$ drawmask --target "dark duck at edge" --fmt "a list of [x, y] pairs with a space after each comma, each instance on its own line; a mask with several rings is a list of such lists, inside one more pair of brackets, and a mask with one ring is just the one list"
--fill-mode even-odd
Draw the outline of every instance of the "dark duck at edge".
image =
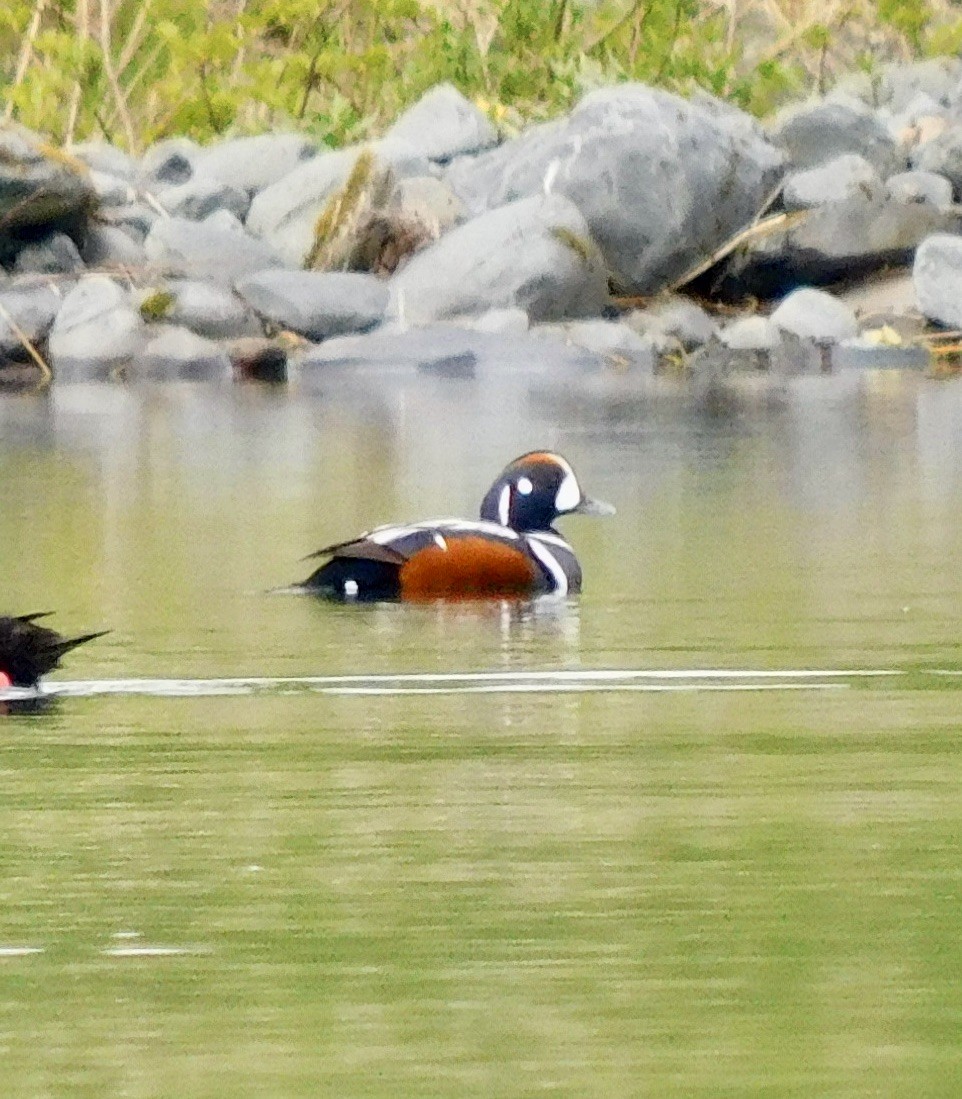
[[328, 546], [309, 556], [330, 558], [299, 586], [310, 592], [345, 601], [523, 598], [546, 594], [566, 595], [580, 592], [583, 574], [573, 549], [552, 525], [559, 517], [570, 514], [613, 515], [613, 506], [585, 497], [570, 464], [560, 455], [536, 450], [513, 460], [503, 471], [482, 500], [479, 520], [437, 519], [403, 525], [384, 525], [348, 541]]
[[101, 636], [108, 631], [100, 631], [67, 638], [52, 629], [38, 624], [37, 620], [48, 616], [48, 611], [19, 616], [0, 616], [0, 689], [7, 687], [35, 688], [42, 676], [58, 666], [62, 656], [78, 646]]

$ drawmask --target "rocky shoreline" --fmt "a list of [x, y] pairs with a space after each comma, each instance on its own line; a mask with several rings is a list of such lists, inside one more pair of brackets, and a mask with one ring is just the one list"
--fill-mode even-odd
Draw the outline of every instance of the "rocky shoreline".
[[707, 94], [690, 99], [627, 83], [591, 92], [566, 116], [503, 140], [483, 114], [449, 85], [437, 86], [398, 119], [383, 138], [366, 146], [331, 152], [294, 133], [231, 139], [203, 148], [183, 138], [160, 142], [136, 160], [108, 144], [83, 144], [62, 152], [14, 124], [0, 129], [0, 385], [151, 379], [319, 379], [337, 365], [468, 373], [483, 361], [561, 361], [641, 373], [716, 376], [718, 371], [817, 372], [852, 366], [931, 368], [962, 323], [962, 59], [943, 58], [852, 77], [822, 99], [794, 105], [763, 125]]

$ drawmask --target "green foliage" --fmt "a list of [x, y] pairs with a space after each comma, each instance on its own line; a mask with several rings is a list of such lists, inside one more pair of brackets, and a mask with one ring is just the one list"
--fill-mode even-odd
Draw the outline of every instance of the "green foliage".
[[[833, 69], [833, 56], [863, 28], [863, 49], [880, 28], [901, 54], [929, 52], [937, 42], [956, 49], [962, 37], [962, 19], [934, 21], [931, 0], [854, 0], [829, 24], [823, 6], [814, 4], [783, 44], [754, 56], [736, 18], [750, 22], [765, 14], [756, 2], [736, 7], [698, 0], [312, 0], [115, 0], [104, 28], [99, 5], [70, 0], [7, 0], [0, 12], [0, 91], [8, 115], [61, 141], [100, 136], [135, 149], [174, 133], [204, 140], [226, 132], [242, 133], [294, 127], [334, 146], [375, 136], [405, 107], [436, 82], [452, 81], [509, 132], [523, 121], [559, 114], [589, 88], [622, 80], [646, 81], [686, 93], [699, 86], [761, 114], [788, 96], [819, 86]], [[847, 68], [857, 63], [857, 54], [842, 57]], [[798, 3], [784, 9], [788, 26]], [[787, 0], [770, 0], [767, 11]]]

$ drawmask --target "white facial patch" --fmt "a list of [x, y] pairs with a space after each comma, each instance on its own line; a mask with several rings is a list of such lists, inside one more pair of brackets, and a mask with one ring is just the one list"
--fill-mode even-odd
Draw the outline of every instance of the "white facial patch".
[[520, 494], [525, 496], [530, 495], [533, 490], [533, 483], [526, 477], [523, 476], [517, 480], [517, 489]]
[[352, 598], [357, 596], [359, 591], [359, 586], [356, 580], [351, 579], [344, 581], [343, 593], [345, 598]]
[[438, 532], [434, 532], [433, 539], [434, 543], [443, 551], [447, 551], [447, 543], [443, 536]]
[[563, 458], [555, 457], [558, 463], [564, 471], [564, 477], [555, 497], [555, 509], [559, 514], [571, 511], [578, 506], [582, 498], [581, 490], [571, 466]]
[[510, 514], [511, 490], [511, 485], [505, 485], [502, 490], [499, 498], [498, 511], [499, 520], [502, 526], [507, 526]]

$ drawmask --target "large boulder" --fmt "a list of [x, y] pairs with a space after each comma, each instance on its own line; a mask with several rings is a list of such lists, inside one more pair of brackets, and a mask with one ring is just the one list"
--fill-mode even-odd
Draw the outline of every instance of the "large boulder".
[[747, 115], [709, 98], [696, 103], [642, 85], [626, 84], [589, 93], [567, 118], [531, 128], [516, 139], [478, 157], [456, 161], [445, 176], [470, 211], [479, 212], [546, 191], [565, 196], [579, 207], [616, 283], [627, 293], [649, 294], [667, 285], [705, 258], [754, 218], [780, 177], [784, 158]]
[[252, 312], [236, 294], [222, 285], [201, 280], [170, 280], [165, 287], [170, 298], [162, 319], [174, 324], [184, 326], [200, 336], [210, 339], [231, 339], [263, 335], [262, 326]]
[[96, 199], [86, 166], [75, 158], [48, 145], [28, 129], [9, 123], [0, 126], [0, 260], [16, 251], [23, 236], [64, 228], [72, 232], [81, 227], [94, 206]]
[[51, 364], [56, 378], [63, 381], [106, 379], [128, 366], [144, 346], [144, 323], [138, 311], [132, 306], [128, 293], [112, 280], [103, 276], [94, 276], [80, 281], [65, 297], [50, 333], [48, 347]]
[[290, 271], [263, 271], [237, 283], [237, 291], [252, 309], [264, 319], [314, 340], [320, 340], [335, 336], [366, 331], [379, 323], [385, 316], [389, 295], [387, 285], [375, 276], [357, 273]]
[[475, 153], [496, 145], [498, 141], [497, 131], [484, 114], [460, 93], [453, 85], [445, 83], [435, 86], [411, 107], [401, 114], [387, 133], [387, 138], [406, 143], [419, 154], [433, 161], [448, 161], [459, 155]]
[[602, 258], [578, 207], [560, 195], [529, 197], [488, 212], [454, 229], [415, 256], [392, 278], [390, 314], [408, 323], [421, 324], [465, 314], [480, 314], [492, 308], [524, 308], [533, 322], [599, 315], [607, 300], [607, 282]]
[[[275, 248], [289, 266], [303, 266], [317, 243], [318, 223], [333, 195], [351, 181], [352, 188], [362, 193], [370, 180], [383, 179], [388, 172], [401, 176], [426, 174], [429, 163], [404, 143], [384, 140], [365, 147], [352, 147], [318, 156], [301, 164], [278, 181], [260, 191], [252, 201], [246, 223], [248, 230]], [[350, 194], [342, 204], [347, 208], [356, 195]]]
[[816, 207], [793, 216], [787, 227], [756, 240], [726, 261], [724, 277], [712, 280], [725, 294], [740, 296], [750, 294], [765, 298], [778, 297], [800, 285], [819, 285], [855, 278], [881, 268], [910, 262], [920, 241], [933, 232], [957, 228], [960, 218], [952, 211], [924, 202], [903, 202], [886, 194], [864, 195]]
[[264, 242], [252, 238], [241, 232], [217, 227], [206, 222], [196, 222], [181, 218], [158, 218], [144, 242], [147, 258], [165, 266], [170, 272], [196, 278], [208, 278], [225, 284], [267, 268], [282, 266], [283, 262], [274, 249]]

